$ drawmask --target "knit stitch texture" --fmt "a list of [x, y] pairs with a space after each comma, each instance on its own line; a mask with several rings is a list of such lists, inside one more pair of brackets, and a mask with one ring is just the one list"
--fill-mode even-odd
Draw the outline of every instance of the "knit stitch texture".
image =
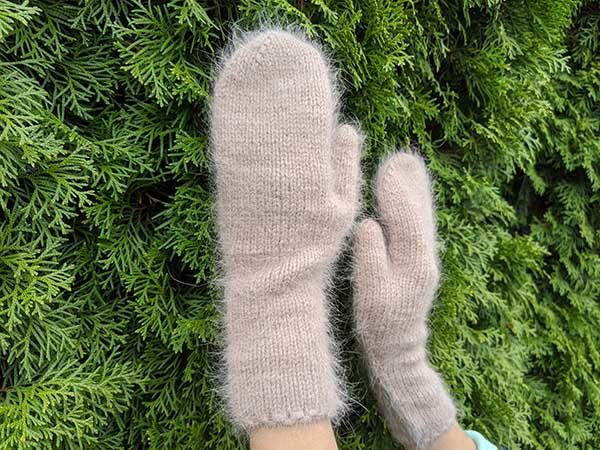
[[224, 275], [225, 375], [225, 392], [228, 409], [234, 423], [245, 430], [261, 426], [294, 424], [339, 416], [344, 406], [333, 346], [329, 332], [326, 290], [332, 265], [352, 224], [358, 207], [360, 138], [353, 126], [337, 124], [336, 97], [329, 65], [321, 51], [302, 37], [284, 31], [270, 30], [246, 36], [226, 60], [214, 88], [211, 129], [216, 170], [218, 231], [220, 237]]
[[392, 435], [408, 448], [425, 449], [457, 420], [455, 408], [439, 376], [428, 363], [426, 350], [427, 330], [427, 316], [431, 308], [439, 278], [438, 262], [436, 256], [435, 225], [430, 184], [424, 163], [421, 158], [407, 153], [399, 153], [388, 160], [379, 168], [376, 184], [376, 193], [380, 222], [367, 218], [358, 227], [354, 251], [355, 281], [354, 315], [358, 334], [371, 375], [374, 392]]

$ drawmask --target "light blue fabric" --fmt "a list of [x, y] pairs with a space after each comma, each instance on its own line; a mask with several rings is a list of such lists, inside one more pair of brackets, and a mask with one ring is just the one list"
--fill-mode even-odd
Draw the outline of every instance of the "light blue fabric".
[[466, 430], [466, 434], [474, 441], [478, 450], [498, 450], [498, 448], [487, 440], [479, 433], [475, 431], [471, 430]]

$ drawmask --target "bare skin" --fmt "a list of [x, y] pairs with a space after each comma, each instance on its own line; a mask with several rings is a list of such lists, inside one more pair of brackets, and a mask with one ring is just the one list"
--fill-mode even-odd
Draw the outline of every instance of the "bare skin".
[[428, 450], [476, 450], [476, 445], [468, 436], [458, 424], [456, 424], [442, 435], [430, 446]]
[[[250, 450], [337, 450], [337, 445], [330, 421], [321, 421], [313, 424], [290, 426], [292, 427], [263, 428], [252, 432], [250, 436]], [[476, 450], [475, 444], [466, 434], [459, 425], [455, 425], [436, 440], [428, 450]]]
[[297, 425], [289, 427], [267, 428], [258, 429], [250, 434], [250, 450], [337, 450], [337, 445], [331, 424], [328, 420], [324, 420], [311, 424], [301, 425]]

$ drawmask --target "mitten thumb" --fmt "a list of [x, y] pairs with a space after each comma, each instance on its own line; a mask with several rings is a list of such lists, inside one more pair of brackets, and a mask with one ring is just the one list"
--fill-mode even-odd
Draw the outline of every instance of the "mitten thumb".
[[354, 250], [353, 257], [355, 276], [358, 280], [364, 277], [371, 279], [378, 277], [388, 269], [388, 256], [387, 247], [383, 231], [378, 222], [372, 219], [364, 219], [358, 226], [355, 235]]

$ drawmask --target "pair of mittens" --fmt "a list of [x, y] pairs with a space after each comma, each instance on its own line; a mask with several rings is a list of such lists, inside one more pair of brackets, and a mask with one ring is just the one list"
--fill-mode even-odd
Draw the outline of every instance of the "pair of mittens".
[[[332, 267], [359, 208], [360, 176], [360, 136], [353, 127], [339, 123], [330, 67], [321, 51], [304, 39], [282, 31], [269, 31], [249, 35], [228, 57], [215, 84], [211, 120], [217, 190], [217, 219], [223, 266], [226, 382], [225, 387], [229, 412], [234, 422], [243, 429], [310, 422], [339, 416], [344, 407], [343, 390], [338, 378], [333, 340], [330, 336], [326, 292]], [[415, 156], [401, 153], [389, 159], [380, 169], [376, 188], [381, 223], [368, 218], [360, 224], [356, 238], [354, 311], [357, 329], [371, 373], [375, 392], [394, 436], [410, 446], [422, 448], [455, 420], [454, 408], [437, 374], [428, 366], [425, 348], [427, 333], [426, 318], [434, 297], [438, 276], [435, 248], [435, 229], [429, 181], [422, 160]]]

